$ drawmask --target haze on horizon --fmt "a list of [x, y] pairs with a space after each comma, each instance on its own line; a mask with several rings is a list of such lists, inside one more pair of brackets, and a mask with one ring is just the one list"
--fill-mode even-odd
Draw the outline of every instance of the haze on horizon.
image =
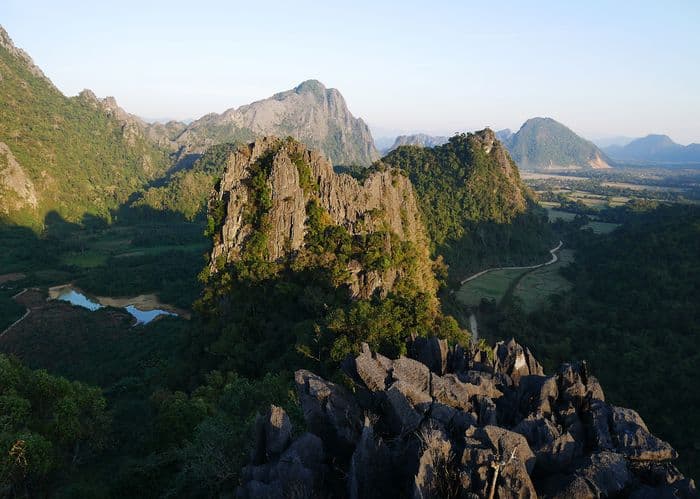
[[5, 0], [0, 8], [0, 21], [18, 46], [26, 50], [52, 81], [68, 96], [90, 87], [98, 96], [114, 95], [125, 110], [150, 119], [190, 119], [262, 99], [312, 78], [341, 91], [354, 115], [362, 118], [372, 127], [375, 137], [410, 132], [445, 134], [485, 127], [517, 129], [527, 118], [550, 115], [588, 138], [666, 133], [680, 143], [700, 142], [700, 66], [697, 62], [700, 45], [700, 2], [678, 1], [663, 5], [657, 2], [588, 2], [572, 6], [567, 2], [453, 2], [334, 2], [321, 5], [312, 1], [282, 2], [167, 1], [106, 3]]

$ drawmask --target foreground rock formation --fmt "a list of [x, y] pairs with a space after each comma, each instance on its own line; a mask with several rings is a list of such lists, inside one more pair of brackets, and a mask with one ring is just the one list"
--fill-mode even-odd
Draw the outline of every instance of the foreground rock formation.
[[364, 349], [361, 354], [344, 365], [352, 391], [302, 369], [294, 376], [308, 431], [294, 439], [291, 422], [282, 409], [273, 406], [265, 416], [259, 416], [251, 462], [242, 472], [242, 484], [236, 491], [238, 498], [307, 497], [407, 497], [426, 498], [465, 497], [530, 498], [534, 497], [569, 498], [620, 497], [641, 498], [697, 496], [693, 481], [683, 476], [671, 462], [678, 456], [669, 444], [652, 435], [636, 411], [607, 404], [600, 384], [583, 363], [563, 364], [554, 375], [547, 376], [529, 350], [512, 341], [495, 345], [491, 361], [484, 352], [472, 353], [434, 339], [417, 339], [409, 345], [409, 356], [392, 360]]
[[[226, 170], [210, 202], [209, 213], [222, 210], [222, 219], [215, 235], [211, 259], [213, 271], [224, 263], [242, 258], [256, 233], [264, 232], [266, 256], [270, 261], [279, 261], [304, 249], [306, 236], [310, 228], [308, 205], [313, 201], [323, 210], [326, 223], [342, 227], [353, 236], [382, 233], [383, 253], [390, 257], [408, 242], [416, 253], [417, 264], [413, 270], [417, 288], [434, 292], [436, 285], [429, 256], [427, 239], [410, 179], [394, 169], [377, 170], [362, 182], [346, 174], [338, 174], [320, 152], [310, 150], [296, 140], [267, 137], [240, 148], [228, 158]], [[352, 294], [357, 297], [368, 297], [377, 290], [387, 292], [404, 273], [401, 269], [390, 265], [386, 268], [364, 269], [358, 260], [351, 260], [347, 266]], [[260, 209], [260, 189], [265, 189], [264, 222], [257, 225], [249, 213]], [[255, 184], [253, 178], [264, 170], [264, 185]]]

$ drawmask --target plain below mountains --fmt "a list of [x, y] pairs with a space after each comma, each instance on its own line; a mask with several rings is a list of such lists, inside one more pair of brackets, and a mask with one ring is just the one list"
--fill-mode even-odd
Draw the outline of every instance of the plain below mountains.
[[637, 164], [675, 164], [680, 166], [686, 164], [700, 164], [700, 144], [695, 143], [684, 146], [675, 142], [666, 135], [651, 134], [645, 137], [636, 139], [625, 145], [610, 145], [603, 150], [616, 161]]

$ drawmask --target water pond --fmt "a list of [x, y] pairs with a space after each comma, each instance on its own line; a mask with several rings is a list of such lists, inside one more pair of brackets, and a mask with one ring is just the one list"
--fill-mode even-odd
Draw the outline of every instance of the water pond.
[[158, 305], [163, 306], [154, 299], [148, 299], [152, 295], [147, 295], [131, 298], [124, 298], [116, 299], [105, 297], [89, 297], [81, 291], [72, 287], [71, 285], [65, 285], [54, 287], [49, 289], [49, 298], [68, 302], [73, 305], [82, 307], [92, 311], [98, 310], [107, 306], [114, 306], [119, 308], [123, 308], [136, 319], [136, 325], [149, 323], [160, 316], [179, 316], [180, 314], [167, 310], [153, 306]]

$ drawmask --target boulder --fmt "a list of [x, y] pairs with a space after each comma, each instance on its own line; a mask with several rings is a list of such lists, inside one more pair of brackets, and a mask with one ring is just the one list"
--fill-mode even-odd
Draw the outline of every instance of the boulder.
[[557, 484], [558, 490], [549, 490], [547, 496], [558, 499], [611, 497], [625, 489], [632, 479], [632, 475], [623, 456], [619, 454], [608, 452], [602, 452], [586, 457], [577, 468], [573, 475], [568, 478], [563, 485]]
[[241, 498], [278, 497], [335, 497], [347, 495], [353, 498], [422, 497], [488, 497], [493, 483], [496, 498], [525, 498], [540, 495], [550, 498], [651, 497], [697, 497], [694, 482], [684, 477], [670, 461], [677, 453], [665, 442], [653, 436], [636, 412], [606, 404], [602, 389], [583, 362], [562, 365], [555, 376], [538, 375], [538, 366], [527, 350], [512, 342], [499, 345], [498, 371], [480, 370], [466, 361], [471, 369], [449, 372], [455, 364], [449, 359], [442, 375], [432, 370], [423, 362], [443, 361], [427, 355], [441, 344], [426, 341], [416, 343], [425, 353], [410, 353], [424, 361], [403, 357], [393, 360], [372, 353], [365, 345], [358, 358], [348, 360], [351, 376], [358, 381], [352, 393], [305, 370], [295, 372], [299, 400], [310, 432], [291, 441], [291, 423], [283, 410], [275, 406], [258, 418], [251, 462], [241, 472], [241, 485], [235, 493]]
[[458, 379], [465, 384], [472, 385], [470, 388], [473, 394], [485, 396], [494, 399], [500, 398], [503, 394], [497, 387], [500, 381], [493, 374], [482, 371], [472, 370], [471, 370], [458, 374]]
[[355, 369], [358, 375], [368, 389], [373, 392], [383, 391], [387, 385], [387, 381], [392, 364], [390, 360], [378, 354], [372, 354], [367, 344], [363, 342], [361, 354], [355, 360]]
[[390, 451], [382, 441], [376, 437], [369, 420], [365, 418], [365, 423], [362, 434], [351, 459], [348, 481], [348, 494], [351, 499], [360, 499], [386, 496], [388, 490], [386, 477], [391, 476], [392, 462]]
[[510, 457], [514, 451], [514, 458], [518, 461], [524, 464], [528, 474], [532, 473], [535, 465], [536, 459], [534, 454], [530, 448], [527, 441], [523, 435], [497, 426], [489, 425], [478, 429], [475, 433], [475, 437], [491, 446], [495, 453], [503, 459]]
[[513, 339], [507, 342], [498, 342], [494, 348], [494, 370], [510, 377], [516, 386], [522, 376], [533, 375], [544, 375], [542, 367], [527, 348], [520, 345]]
[[514, 461], [507, 462], [500, 468], [496, 488], [496, 494], [499, 499], [536, 499], [538, 495], [524, 464], [521, 461]]
[[298, 370], [295, 374], [295, 381], [301, 405], [308, 428], [331, 446], [337, 445], [340, 451], [350, 454], [361, 433], [362, 423], [362, 417], [360, 409], [352, 397], [345, 389], [306, 370]]
[[[395, 381], [386, 392], [387, 408], [387, 415], [391, 422], [391, 426], [395, 434], [404, 434], [414, 430], [419, 426], [423, 419], [423, 415], [433, 400], [427, 395], [427, 401], [421, 404], [421, 411], [417, 410], [409, 397], [423, 392], [417, 392], [413, 386], [401, 381]], [[420, 400], [417, 397], [413, 400]]]
[[394, 360], [391, 375], [394, 380], [402, 381], [413, 386], [419, 390], [430, 393], [431, 381], [431, 373], [427, 366], [415, 360], [404, 357]]
[[498, 425], [498, 418], [497, 405], [490, 398], [483, 396], [479, 396], [476, 400], [476, 405], [478, 417], [478, 423], [480, 426], [491, 425]]
[[427, 366], [433, 372], [442, 375], [446, 372], [448, 360], [448, 356], [449, 348], [446, 340], [435, 337], [426, 338], [422, 337], [417, 337], [410, 342], [408, 346], [409, 356]]
[[556, 377], [548, 376], [531, 375], [520, 378], [517, 393], [519, 412], [524, 415], [533, 414], [540, 414], [548, 418], [552, 414], [555, 403], [559, 396], [559, 391]]
[[606, 403], [599, 399], [593, 399], [583, 414], [583, 420], [586, 431], [588, 445], [592, 448], [596, 449], [600, 451], [607, 450], [613, 450], [614, 446], [610, 432], [610, 424], [612, 417], [612, 413], [610, 407]]
[[448, 406], [458, 409], [467, 411], [471, 410], [472, 406], [470, 398], [474, 391], [471, 386], [461, 382], [456, 376], [449, 374], [444, 377], [433, 375], [431, 387], [431, 396], [437, 401]]
[[292, 432], [292, 425], [285, 411], [280, 407], [272, 405], [265, 416], [257, 416], [255, 425], [256, 441], [253, 452], [253, 463], [261, 463], [267, 461], [273, 456], [278, 456], [285, 450], [291, 440]]
[[452, 444], [441, 431], [432, 429], [428, 429], [421, 433], [421, 440], [423, 444], [423, 450], [418, 465], [418, 471], [414, 480], [413, 497], [417, 499], [447, 497], [446, 491], [450, 490], [452, 476], [456, 474], [455, 464], [452, 453]]
[[649, 432], [644, 422], [637, 412], [633, 410], [612, 406], [612, 429], [613, 439], [618, 451], [633, 460], [648, 460], [655, 461], [677, 459], [677, 453], [668, 443], [656, 437]]

